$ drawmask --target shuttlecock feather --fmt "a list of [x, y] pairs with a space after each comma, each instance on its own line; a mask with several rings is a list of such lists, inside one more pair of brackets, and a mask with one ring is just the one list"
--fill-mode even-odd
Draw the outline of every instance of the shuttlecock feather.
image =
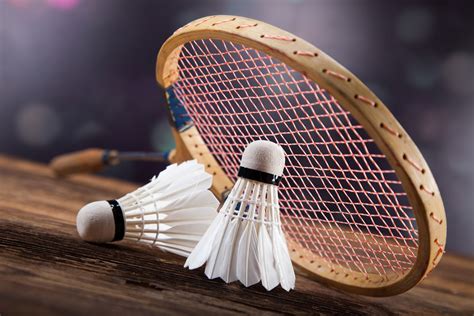
[[146, 243], [154, 245], [163, 250], [184, 256], [188, 256], [216, 216], [219, 202], [209, 190], [212, 183], [212, 176], [204, 171], [204, 167], [195, 161], [188, 161], [179, 165], [175, 164], [169, 166], [157, 176], [153, 177], [149, 183], [117, 200], [99, 201], [88, 204], [81, 209], [77, 216], [77, 229], [81, 238], [87, 241], [100, 243], [124, 239]]
[[238, 280], [247, 287], [260, 282], [269, 291], [280, 284], [287, 291], [294, 288], [295, 282], [295, 276], [280, 220], [277, 185], [282, 175], [284, 167], [284, 153], [282, 147], [267, 141], [257, 141], [250, 144], [243, 153], [241, 164], [237, 180], [234, 186], [215, 219], [191, 253], [184, 265], [192, 270], [206, 264], [205, 271], [206, 276], [211, 279], [219, 277], [228, 283]]

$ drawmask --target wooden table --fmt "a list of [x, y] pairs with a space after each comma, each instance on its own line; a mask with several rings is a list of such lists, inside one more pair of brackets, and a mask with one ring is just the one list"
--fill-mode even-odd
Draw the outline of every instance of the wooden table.
[[296, 290], [287, 293], [279, 288], [267, 293], [260, 284], [247, 289], [237, 283], [227, 285], [218, 280], [209, 280], [203, 275], [202, 270], [190, 271], [183, 268], [183, 259], [146, 246], [124, 242], [116, 244], [98, 245], [81, 242], [75, 230], [75, 216], [78, 209], [87, 202], [118, 197], [136, 188], [135, 184], [93, 176], [78, 176], [68, 179], [55, 179], [47, 167], [43, 165], [0, 156], [0, 315], [5, 316], [19, 314], [79, 315], [118, 314], [211, 314], [302, 313], [390, 314], [397, 313], [451, 314], [455, 313], [474, 314], [474, 260], [446, 254], [439, 266], [424, 282], [407, 293], [392, 298], [372, 298], [348, 294], [323, 286], [298, 273], [297, 277]]

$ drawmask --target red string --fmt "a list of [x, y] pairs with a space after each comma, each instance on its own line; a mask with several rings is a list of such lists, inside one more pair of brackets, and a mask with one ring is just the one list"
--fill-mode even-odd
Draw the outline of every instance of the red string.
[[[307, 250], [309, 260], [319, 263], [321, 258], [338, 273], [336, 267], [340, 266], [364, 273], [385, 276], [391, 274], [400, 275], [412, 267], [416, 259], [418, 244], [418, 233], [414, 214], [399, 180], [387, 160], [359, 123], [326, 91], [300, 73], [264, 53], [241, 45], [219, 40], [201, 40], [189, 42], [183, 46], [178, 65], [179, 78], [174, 84], [176, 95], [192, 118], [202, 138], [227, 175], [235, 180], [242, 152], [250, 141], [264, 139], [276, 142], [283, 146], [287, 156], [284, 178], [280, 186], [280, 199], [283, 227], [288, 238]], [[329, 71], [325, 72], [336, 80], [349, 78]], [[267, 38], [290, 41], [289, 37], [263, 36]], [[357, 98], [374, 106], [374, 102], [362, 97]], [[300, 55], [309, 56], [311, 52], [299, 52]], [[391, 133], [396, 131], [385, 128]]]

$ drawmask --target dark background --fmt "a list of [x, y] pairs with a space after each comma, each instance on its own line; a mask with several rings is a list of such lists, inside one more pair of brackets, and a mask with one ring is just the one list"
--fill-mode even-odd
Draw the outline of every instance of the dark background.
[[[431, 167], [443, 195], [448, 218], [448, 250], [474, 256], [474, 1], [421, 1], [337, 0], [305, 1], [301, 0], [257, 1], [59, 0], [0, 0], [0, 152], [45, 162], [57, 154], [89, 147], [117, 148], [123, 150], [168, 150], [175, 146], [167, 125], [165, 99], [154, 78], [156, 54], [163, 43], [177, 28], [194, 19], [211, 14], [241, 15], [262, 20], [287, 30], [313, 43], [359, 76], [389, 107], [418, 145]], [[104, 174], [143, 183], [165, 166], [149, 163], [129, 163], [107, 170]]]

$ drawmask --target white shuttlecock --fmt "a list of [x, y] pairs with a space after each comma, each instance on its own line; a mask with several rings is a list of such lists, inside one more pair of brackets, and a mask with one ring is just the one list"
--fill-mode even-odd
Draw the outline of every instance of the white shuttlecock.
[[209, 189], [212, 183], [212, 176], [204, 171], [204, 167], [193, 160], [178, 165], [174, 164], [169, 166], [149, 183], [117, 200], [101, 201], [92, 202], [81, 209], [77, 216], [77, 229], [81, 238], [86, 241], [100, 243], [126, 239], [151, 244], [156, 246], [163, 250], [187, 257], [217, 215], [218, 201]]
[[219, 277], [228, 283], [238, 280], [246, 286], [250, 286], [261, 281], [263, 286], [269, 291], [280, 284], [286, 290], [294, 289], [295, 283], [295, 275], [280, 221], [277, 185], [281, 178], [284, 169], [285, 157], [283, 149], [276, 144], [268, 141], [256, 141], [247, 146], [243, 154], [237, 180], [231, 192], [213, 222], [186, 261], [185, 266], [194, 269], [199, 267], [206, 263], [205, 274], [211, 279]]

